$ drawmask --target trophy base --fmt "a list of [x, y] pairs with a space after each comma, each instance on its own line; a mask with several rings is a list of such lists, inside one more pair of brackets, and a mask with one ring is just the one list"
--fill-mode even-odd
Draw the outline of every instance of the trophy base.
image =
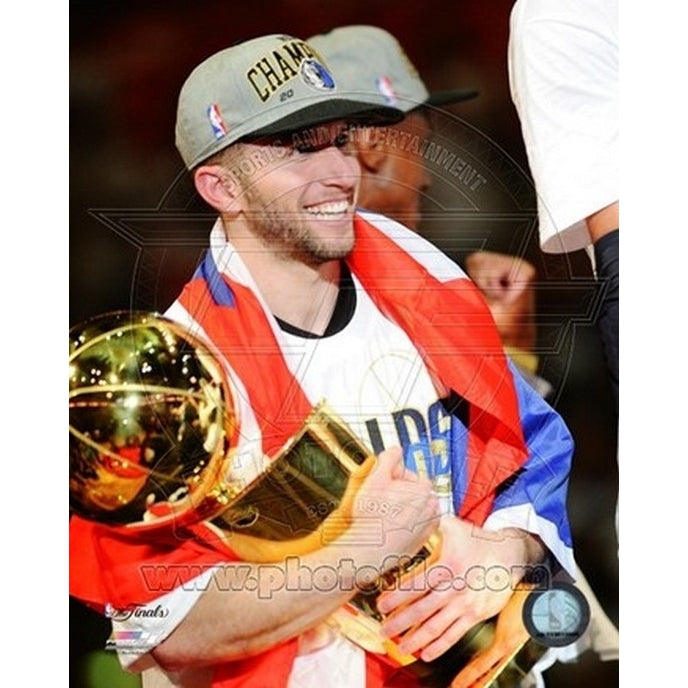
[[423, 688], [446, 688], [461, 671], [469, 668], [493, 643], [498, 622], [509, 628], [523, 630], [518, 641], [514, 642], [510, 653], [503, 657], [482, 676], [471, 684], [471, 688], [516, 688], [548, 649], [528, 636], [521, 618], [523, 603], [514, 597], [497, 616], [475, 625], [459, 641], [440, 657], [430, 662], [426, 662], [413, 655], [402, 653], [396, 639], [385, 638], [380, 631], [384, 617], [376, 609], [377, 594], [360, 593], [330, 618], [330, 623], [351, 640], [398, 670], [385, 685], [405, 687], [411, 684]]
[[[478, 624], [445, 653], [431, 662], [426, 662], [413, 656], [401, 653], [395, 640], [387, 640], [377, 646], [373, 643], [375, 628], [362, 614], [354, 623], [348, 622], [346, 628], [350, 639], [397, 668], [397, 670], [385, 683], [386, 688], [407, 688], [410, 684], [422, 688], [447, 688], [461, 671], [470, 667], [480, 653], [489, 647], [494, 638], [496, 618]], [[530, 637], [519, 643], [509, 655], [471, 684], [471, 688], [517, 688], [547, 650], [545, 646], [539, 645]], [[335, 619], [340, 623], [345, 612], [352, 613], [348, 609], [339, 611]]]
[[[428, 663], [419, 661], [405, 668], [406, 672], [410, 672], [418, 678], [418, 686], [425, 688], [447, 688], [460, 671], [471, 666], [479, 652], [490, 644], [494, 633], [494, 621], [489, 621], [481, 624], [438, 659]], [[486, 674], [471, 684], [471, 688], [517, 688], [535, 664], [543, 655], [548, 648], [539, 645], [531, 638], [520, 643], [514, 651]]]

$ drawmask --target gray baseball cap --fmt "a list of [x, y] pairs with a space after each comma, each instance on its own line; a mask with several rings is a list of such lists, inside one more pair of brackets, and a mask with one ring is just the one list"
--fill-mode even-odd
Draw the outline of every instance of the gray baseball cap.
[[176, 145], [187, 168], [191, 169], [215, 153], [240, 140], [293, 131], [339, 119], [372, 124], [386, 124], [400, 121], [404, 115], [399, 109], [365, 93], [353, 94], [340, 85], [340, 77], [323, 59], [314, 47], [301, 39], [286, 35], [274, 34], [249, 40], [214, 54], [195, 68], [182, 86], [179, 97], [175, 132]]
[[468, 88], [429, 93], [418, 72], [396, 38], [384, 29], [369, 25], [348, 25], [310, 37], [307, 42], [318, 51], [337, 74], [343, 87], [352, 94], [360, 98], [372, 98], [380, 104], [399, 108], [405, 113], [422, 106], [441, 106], [464, 101], [477, 97], [478, 91]]

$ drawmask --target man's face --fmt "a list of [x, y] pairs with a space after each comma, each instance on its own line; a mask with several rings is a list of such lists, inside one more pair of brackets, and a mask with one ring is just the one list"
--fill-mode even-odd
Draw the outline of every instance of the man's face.
[[377, 143], [384, 158], [378, 169], [373, 172], [364, 172], [361, 183], [359, 203], [362, 207], [388, 216], [413, 229], [417, 227], [419, 220], [421, 195], [430, 185], [430, 178], [423, 159], [417, 152], [420, 143], [426, 140], [430, 132], [430, 127], [427, 119], [422, 113], [412, 112], [401, 122], [393, 126], [371, 132], [372, 137], [377, 137]]
[[348, 142], [348, 126], [341, 121], [294, 133], [243, 145], [239, 166], [243, 173], [239, 177], [239, 184], [243, 192], [242, 213], [248, 227], [268, 247], [279, 252], [286, 257], [295, 258], [314, 265], [345, 257], [352, 250], [354, 241], [353, 217], [360, 174], [358, 162]]

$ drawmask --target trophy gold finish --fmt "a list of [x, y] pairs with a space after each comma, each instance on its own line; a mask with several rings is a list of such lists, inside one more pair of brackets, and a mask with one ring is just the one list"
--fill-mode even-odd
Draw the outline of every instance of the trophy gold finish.
[[[179, 325], [159, 315], [140, 312], [116, 312], [99, 316], [70, 329], [70, 389], [69, 393], [70, 467], [70, 506], [73, 512], [87, 519], [129, 529], [152, 530], [201, 521], [208, 521], [242, 559], [255, 562], [275, 562], [316, 550], [346, 533], [357, 489], [370, 470], [376, 457], [323, 402], [314, 408], [299, 430], [270, 462], [266, 470], [248, 485], [229, 480], [238, 424], [230, 386], [222, 366], [201, 341]], [[422, 562], [431, 563], [441, 543], [436, 534], [417, 555], [385, 574], [368, 590], [362, 590], [329, 621], [351, 640], [393, 664], [428, 678], [424, 685], [431, 685], [435, 668], [400, 652], [396, 641], [382, 637], [379, 629], [383, 618], [376, 606], [377, 595], [387, 586], [395, 584]], [[524, 639], [508, 662], [493, 670], [486, 682], [475, 685], [505, 688], [517, 684], [541, 653]], [[490, 642], [495, 625], [493, 621], [478, 625], [450, 651], [454, 675]]]

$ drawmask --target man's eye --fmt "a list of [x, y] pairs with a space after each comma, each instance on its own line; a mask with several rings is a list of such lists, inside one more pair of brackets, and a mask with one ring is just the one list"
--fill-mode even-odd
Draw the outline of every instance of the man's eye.
[[324, 146], [319, 146], [312, 143], [306, 142], [299, 142], [294, 145], [294, 150], [299, 153], [303, 153], [303, 154], [316, 152]]
[[347, 146], [350, 141], [350, 132], [347, 130], [342, 130], [334, 138], [327, 141], [315, 141], [306, 139], [295, 142], [292, 149], [301, 154], [305, 154], [314, 153], [331, 147], [335, 147], [341, 149]]
[[350, 140], [350, 133], [347, 129], [339, 133], [335, 138], [333, 142], [334, 146], [341, 149], [345, 147], [349, 144]]

